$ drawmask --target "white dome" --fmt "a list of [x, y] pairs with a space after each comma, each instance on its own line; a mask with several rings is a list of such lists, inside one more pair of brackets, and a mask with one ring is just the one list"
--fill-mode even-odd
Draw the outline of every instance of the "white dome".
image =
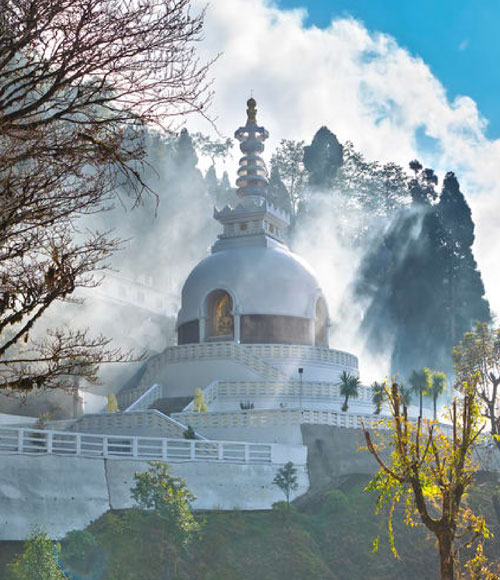
[[270, 314], [314, 319], [317, 298], [322, 295], [317, 279], [311, 269], [301, 258], [284, 247], [239, 247], [215, 252], [200, 262], [187, 278], [182, 291], [182, 306], [178, 316], [178, 325], [200, 318], [204, 313], [205, 300], [212, 291], [219, 289], [228, 291], [233, 298], [235, 314]]

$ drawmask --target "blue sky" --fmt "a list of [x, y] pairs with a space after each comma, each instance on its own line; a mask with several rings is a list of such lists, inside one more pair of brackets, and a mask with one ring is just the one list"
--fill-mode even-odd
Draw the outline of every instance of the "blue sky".
[[478, 0], [474, 1], [456, 0], [422, 0], [415, 2], [399, 0], [277, 0], [276, 4], [281, 8], [306, 8], [308, 12], [307, 24], [326, 28], [333, 18], [351, 16], [362, 21], [369, 30], [387, 33], [394, 37], [400, 45], [406, 47], [409, 52], [422, 58], [445, 87], [451, 100], [458, 95], [466, 95], [475, 100], [481, 113], [489, 122], [486, 135], [491, 138], [500, 138], [500, 0]]
[[[478, 0], [474, 3], [460, 0], [422, 0], [418, 3], [391, 0], [278, 0], [217, 0], [209, 4], [200, 56], [208, 60], [220, 52], [220, 57], [212, 67], [214, 98], [212, 110], [221, 134], [230, 136], [245, 119], [244, 106], [252, 88], [258, 103], [259, 119], [270, 132], [265, 154], [270, 154], [282, 138], [309, 141], [321, 125], [327, 125], [342, 142], [349, 140], [369, 159], [383, 163], [394, 161], [404, 167], [415, 157], [436, 171], [440, 179], [450, 170], [455, 172], [470, 203], [476, 227], [475, 253], [493, 310], [500, 316], [500, 273], [498, 269], [500, 238], [497, 217], [500, 213], [500, 108], [497, 104], [500, 91], [500, 0]], [[322, 282], [332, 308], [341, 303], [342, 291], [339, 278], [348, 283], [352, 260], [346, 270], [337, 268], [336, 273]], [[301, 248], [302, 255], [319, 271], [325, 271], [321, 263], [322, 253]], [[322, 248], [332, 248], [328, 234], [319, 227], [314, 237]], [[190, 124], [190, 130], [208, 131], [201, 118], [198, 125]], [[307, 18], [300, 12], [290, 8], [305, 8], [309, 14]], [[479, 112], [490, 123], [486, 131]], [[204, 7], [204, 0], [194, 0]]]

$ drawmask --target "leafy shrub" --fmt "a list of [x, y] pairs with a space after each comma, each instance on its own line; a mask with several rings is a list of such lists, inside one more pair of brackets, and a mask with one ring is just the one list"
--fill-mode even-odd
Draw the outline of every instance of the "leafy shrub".
[[342, 512], [346, 510], [348, 506], [348, 501], [345, 495], [341, 490], [337, 489], [332, 489], [325, 494], [324, 505], [325, 510], [330, 513], [338, 513]]
[[81, 531], [77, 530], [73, 530], [68, 533], [62, 543], [63, 553], [64, 560], [71, 563], [80, 568], [85, 568], [88, 561], [92, 560], [95, 553], [99, 546], [97, 540], [93, 534], [86, 530]]

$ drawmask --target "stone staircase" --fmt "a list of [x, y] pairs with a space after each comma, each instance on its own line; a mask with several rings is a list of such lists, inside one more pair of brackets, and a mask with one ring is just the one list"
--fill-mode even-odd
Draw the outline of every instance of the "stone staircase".
[[177, 397], [173, 398], [159, 398], [148, 408], [155, 409], [168, 416], [174, 413], [179, 413], [192, 401], [192, 397]]

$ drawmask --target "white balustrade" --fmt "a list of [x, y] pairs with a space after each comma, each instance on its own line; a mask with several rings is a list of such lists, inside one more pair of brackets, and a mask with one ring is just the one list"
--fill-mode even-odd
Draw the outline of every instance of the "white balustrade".
[[[218, 399], [245, 399], [249, 398], [268, 399], [283, 401], [287, 399], [301, 399], [319, 401], [337, 400], [342, 398], [340, 391], [340, 385], [336, 383], [301, 381], [265, 382], [267, 381], [257, 382], [244, 381], [238, 382], [221, 382], [211, 384], [211, 401]], [[358, 397], [352, 402], [372, 402], [372, 392], [369, 386], [359, 386], [358, 391]]]
[[162, 393], [162, 387], [158, 385], [158, 389], [153, 389], [152, 382], [159, 380], [162, 370], [169, 364], [191, 360], [226, 359], [234, 360], [244, 365], [270, 381], [287, 381], [288, 374], [272, 365], [273, 361], [293, 360], [297, 362], [323, 362], [341, 366], [352, 372], [358, 372], [358, 358], [346, 352], [326, 348], [301, 345], [263, 344], [237, 344], [233, 342], [214, 342], [212, 343], [198, 343], [168, 347], [163, 353], [152, 358], [147, 362], [148, 367], [137, 388], [119, 393], [118, 398], [120, 406], [129, 410], [132, 405], [143, 397], [144, 408], [149, 399], [148, 393]]
[[252, 427], [259, 427], [308, 424], [324, 424], [338, 427], [355, 428], [362, 428], [361, 420], [364, 420], [367, 426], [376, 426], [381, 416], [368, 414], [346, 413], [334, 411], [310, 409], [253, 409], [251, 410], [211, 412], [182, 412], [173, 415], [179, 420], [189, 424], [194, 428], [229, 428], [237, 426]]
[[129, 412], [134, 411], [145, 410], [149, 409], [152, 404], [157, 400], [162, 397], [162, 387], [158, 384], [154, 384], [148, 389], [136, 400], [130, 406], [126, 408], [124, 412]]
[[316, 347], [304, 345], [268, 344], [255, 344], [253, 345], [239, 345], [244, 349], [249, 351], [257, 357], [268, 360], [294, 360], [302, 362], [309, 361], [327, 362], [333, 364], [349, 367], [354, 370], [358, 370], [358, 361], [357, 357], [349, 353], [324, 347]]
[[112, 432], [118, 430], [122, 431], [143, 428], [157, 429], [163, 431], [169, 437], [182, 437], [187, 427], [176, 420], [166, 415], [155, 409], [149, 409], [146, 411], [132, 411], [121, 413], [105, 413], [84, 415], [73, 424], [69, 430], [74, 431], [93, 432], [91, 431]]
[[35, 455], [44, 454], [112, 458], [129, 458], [141, 460], [161, 460], [170, 462], [205, 461], [267, 464], [271, 463], [273, 444], [199, 440], [192, 440], [114, 435], [102, 435], [61, 431], [29, 429], [0, 428], [0, 453], [19, 453]]

